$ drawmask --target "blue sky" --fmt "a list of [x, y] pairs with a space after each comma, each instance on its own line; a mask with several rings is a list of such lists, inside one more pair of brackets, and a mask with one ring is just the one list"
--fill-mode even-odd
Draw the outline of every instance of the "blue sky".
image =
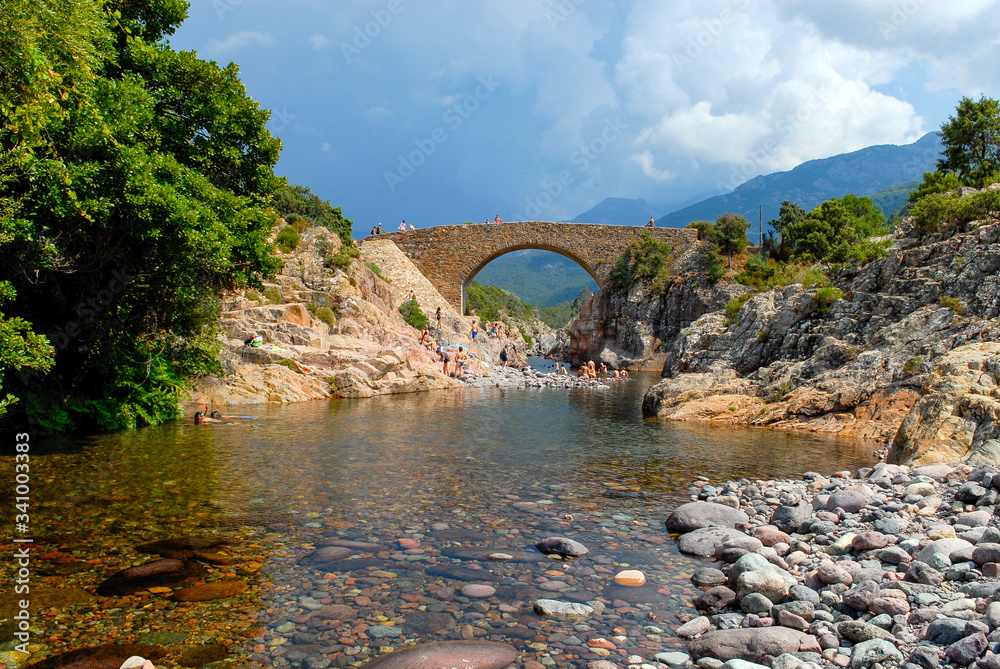
[[613, 2], [597, 0], [413, 1], [193, 0], [189, 18], [171, 39], [171, 45], [223, 64], [235, 61], [250, 95], [273, 113], [269, 128], [285, 145], [276, 172], [342, 207], [360, 237], [378, 222], [392, 229], [404, 218], [420, 227], [493, 219], [569, 220], [607, 197], [644, 198], [655, 206], [676, 207], [724, 192], [755, 175], [790, 169], [799, 163], [877, 144], [909, 144], [947, 119], [962, 95], [1000, 97], [1000, 0], [932, 1], [701, 0]]

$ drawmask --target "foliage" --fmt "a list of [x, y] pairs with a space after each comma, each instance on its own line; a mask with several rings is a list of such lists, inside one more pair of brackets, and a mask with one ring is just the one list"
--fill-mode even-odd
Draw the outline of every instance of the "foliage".
[[979, 220], [1000, 218], [1000, 191], [985, 190], [961, 197], [957, 191], [928, 194], [911, 206], [911, 213], [915, 226], [924, 233], [947, 232], [962, 228], [968, 223]]
[[952, 192], [965, 185], [964, 181], [956, 173], [946, 173], [938, 171], [924, 173], [922, 181], [915, 190], [910, 193], [909, 200], [911, 205], [931, 194], [940, 194]]
[[54, 363], [27, 378], [3, 368], [3, 386], [26, 398], [31, 419], [41, 432], [62, 429], [105, 430], [158, 422], [178, 415], [180, 397], [192, 376], [213, 370], [217, 349], [214, 328], [221, 291], [256, 286], [279, 265], [267, 241], [277, 219], [266, 207], [279, 181], [272, 172], [281, 144], [264, 128], [269, 114], [248, 97], [234, 65], [221, 68], [188, 52], [174, 52], [165, 39], [185, 16], [187, 5], [179, 0], [139, 3], [117, 0], [101, 3], [73, 0], [6, 0], [0, 34], [0, 277], [16, 290], [8, 313], [22, 320], [21, 338], [43, 332], [54, 345]]
[[334, 268], [346, 272], [349, 268], [354, 260], [361, 256], [361, 251], [351, 245], [343, 244], [336, 254], [324, 256], [324, 265], [328, 268]]
[[950, 308], [959, 316], [964, 316], [967, 310], [967, 305], [962, 299], [946, 296], [942, 296], [940, 299], [940, 306], [946, 308]]
[[[54, 349], [46, 338], [33, 332], [28, 322], [18, 316], [7, 318], [0, 312], [0, 374], [21, 370], [32, 370], [36, 372], [47, 372], [54, 363]], [[10, 282], [2, 281], [0, 285], [0, 302], [15, 298], [15, 292]], [[0, 398], [0, 416], [6, 413], [8, 406], [18, 401], [17, 397], [9, 393]]]
[[276, 245], [285, 253], [290, 253], [296, 248], [300, 240], [300, 233], [292, 226], [284, 226], [279, 232], [276, 238]]
[[316, 309], [315, 317], [326, 324], [331, 328], [336, 327], [336, 318], [332, 309], [327, 306], [321, 306]]
[[591, 293], [589, 289], [583, 288], [574, 300], [565, 302], [549, 307], [541, 307], [539, 310], [539, 316], [542, 321], [551, 327], [556, 329], [564, 327], [580, 314], [583, 306], [590, 297]]
[[640, 238], [633, 241], [622, 255], [618, 258], [609, 275], [609, 281], [614, 288], [621, 289], [626, 287], [639, 278], [651, 278], [664, 280], [669, 276], [667, 262], [672, 249], [669, 243], [658, 241], [648, 230], [643, 230], [640, 234]]
[[286, 358], [282, 358], [274, 362], [277, 364], [287, 368], [296, 373], [301, 374], [303, 373], [298, 367], [293, 360]]
[[977, 101], [963, 96], [956, 110], [956, 114], [941, 126], [943, 145], [943, 156], [938, 162], [938, 171], [946, 174], [954, 173], [967, 185], [982, 186], [1000, 171], [1000, 101], [983, 96]]
[[340, 207], [333, 207], [328, 201], [324, 201], [305, 186], [284, 183], [275, 191], [271, 201], [274, 208], [287, 223], [293, 225], [304, 222], [311, 227], [322, 226], [337, 234], [345, 245], [349, 246], [352, 242], [353, 221], [344, 217]]
[[737, 314], [744, 304], [752, 297], [753, 293], [744, 293], [728, 301], [724, 308], [724, 309], [726, 315], [725, 322], [726, 327], [740, 324], [736, 319]]
[[269, 286], [264, 289], [262, 295], [270, 304], [281, 304], [283, 301], [281, 291], [275, 286]]
[[387, 283], [391, 283], [390, 279], [383, 275], [380, 268], [377, 263], [373, 262], [364, 262], [365, 266], [369, 269], [378, 277]]
[[838, 288], [831, 286], [821, 287], [817, 292], [817, 300], [819, 305], [817, 312], [822, 315], [826, 315], [829, 311], [832, 304], [843, 298], [843, 292]]
[[751, 224], [741, 215], [726, 213], [718, 217], [711, 231], [710, 239], [719, 246], [720, 251], [727, 253], [729, 269], [732, 269], [732, 255], [743, 251], [747, 246], [746, 234]]
[[713, 243], [709, 243], [702, 253], [702, 259], [708, 265], [707, 274], [707, 280], [714, 284], [726, 274], [726, 270], [722, 264], [722, 256], [718, 253], [717, 246]]
[[902, 372], [907, 375], [910, 376], [920, 373], [922, 369], [923, 362], [921, 356], [916, 356], [907, 361], [902, 368]]
[[687, 224], [686, 228], [697, 230], [697, 237], [698, 241], [710, 240], [714, 230], [714, 225], [709, 221], [694, 221]]
[[781, 260], [798, 260], [805, 263], [820, 262], [843, 262], [853, 258], [867, 261], [885, 254], [888, 245], [871, 243], [869, 238], [888, 234], [884, 215], [877, 209], [870, 198], [847, 195], [842, 198], [835, 198], [824, 202], [808, 213], [796, 204], [786, 201], [782, 203], [779, 218], [770, 223], [780, 235], [781, 242], [775, 249], [775, 255]]
[[528, 320], [539, 317], [535, 306], [524, 303], [517, 295], [496, 286], [485, 286], [473, 280], [466, 289], [466, 301], [468, 308], [474, 309], [484, 322], [501, 320], [503, 315], [522, 320]]
[[402, 316], [405, 322], [417, 330], [422, 330], [425, 326], [429, 325], [429, 319], [422, 311], [416, 299], [412, 299], [403, 302], [399, 308], [399, 312]]

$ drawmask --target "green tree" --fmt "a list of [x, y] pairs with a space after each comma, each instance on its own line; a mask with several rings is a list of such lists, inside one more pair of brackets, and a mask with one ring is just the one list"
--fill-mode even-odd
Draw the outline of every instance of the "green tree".
[[878, 248], [869, 248], [868, 238], [886, 234], [885, 217], [868, 197], [847, 196], [826, 201], [807, 214], [799, 206], [789, 202], [783, 203], [778, 220], [770, 222], [781, 236], [782, 251], [787, 252], [789, 259], [807, 262], [820, 261], [841, 262], [858, 255], [860, 260], [869, 260], [880, 253]]
[[279, 214], [288, 224], [293, 225], [300, 221], [305, 221], [311, 226], [324, 226], [339, 236], [343, 243], [348, 245], [352, 244], [352, 233], [353, 221], [344, 217], [340, 207], [333, 207], [329, 201], [324, 201], [305, 186], [284, 183], [274, 194], [272, 199], [273, 205]]
[[609, 275], [610, 284], [617, 288], [622, 288], [639, 278], [657, 278], [666, 279], [667, 261], [672, 249], [669, 243], [658, 241], [648, 230], [642, 230], [639, 239], [633, 240], [622, 255], [618, 258]]
[[214, 328], [221, 291], [255, 285], [278, 266], [268, 239], [276, 219], [269, 207], [272, 191], [281, 184], [272, 172], [281, 144], [264, 128], [269, 115], [247, 96], [234, 64], [223, 68], [188, 53], [172, 51], [165, 39], [186, 14], [187, 4], [178, 0], [92, 2], [88, 0], [6, 0], [0, 36], [0, 268], [0, 280], [8, 280], [15, 290], [9, 313], [23, 321], [22, 336], [43, 332], [55, 346], [55, 364], [34, 366], [39, 373], [27, 380], [4, 368], [3, 384], [27, 399], [28, 416], [40, 429], [106, 430], [164, 420], [177, 415], [179, 398], [192, 376], [217, 369]]
[[955, 172], [967, 185], [982, 186], [988, 181], [1000, 175], [1000, 104], [998, 100], [981, 96], [978, 102], [963, 96], [956, 110], [956, 114], [941, 126], [944, 147], [943, 156], [938, 162], [938, 171], [945, 173]]
[[717, 218], [711, 233], [713, 241], [718, 245], [720, 250], [728, 254], [728, 267], [732, 269], [732, 254], [742, 252], [748, 245], [746, 234], [751, 224], [741, 215], [725, 213]]

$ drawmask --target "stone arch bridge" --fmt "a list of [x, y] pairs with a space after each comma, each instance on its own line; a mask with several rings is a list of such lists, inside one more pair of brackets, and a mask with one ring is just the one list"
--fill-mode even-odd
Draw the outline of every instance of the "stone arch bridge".
[[522, 249], [538, 249], [554, 252], [571, 259], [583, 267], [600, 286], [604, 285], [615, 262], [633, 240], [638, 239], [643, 231], [649, 231], [656, 239], [672, 244], [674, 259], [697, 242], [697, 232], [692, 229], [659, 228], [590, 224], [562, 223], [532, 221], [495, 224], [468, 224], [436, 227], [380, 235], [379, 239], [390, 239], [416, 266], [435, 287], [460, 313], [464, 313], [467, 286], [488, 263], [505, 254]]

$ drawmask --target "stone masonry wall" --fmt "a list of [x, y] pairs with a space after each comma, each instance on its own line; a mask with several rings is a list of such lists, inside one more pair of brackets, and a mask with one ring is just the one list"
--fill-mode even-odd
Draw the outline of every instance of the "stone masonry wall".
[[672, 245], [675, 259], [697, 241], [696, 231], [687, 229], [539, 222], [513, 222], [497, 224], [471, 224], [456, 226], [441, 226], [418, 230], [383, 234], [378, 238], [391, 240], [456, 309], [463, 311], [464, 287], [486, 264], [506, 253], [523, 249], [540, 249], [554, 252], [570, 258], [586, 269], [600, 285], [604, 284], [615, 261], [645, 229], [656, 238]]

